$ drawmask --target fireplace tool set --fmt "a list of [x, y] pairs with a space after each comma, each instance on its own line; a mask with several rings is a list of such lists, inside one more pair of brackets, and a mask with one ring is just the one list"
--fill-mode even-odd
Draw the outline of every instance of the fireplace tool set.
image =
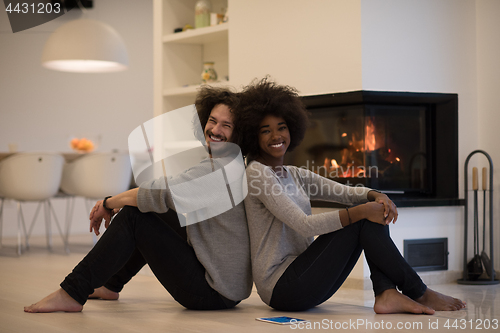
[[[457, 283], [462, 284], [483, 285], [500, 283], [499, 279], [495, 279], [495, 274], [493, 257], [493, 164], [490, 155], [484, 151], [480, 150], [476, 150], [469, 154], [465, 162], [465, 180], [464, 184], [465, 188], [465, 207], [464, 211], [465, 215], [464, 222], [464, 266], [463, 279], [459, 279]], [[486, 166], [482, 170], [482, 190], [483, 194], [482, 209], [482, 251], [480, 254], [480, 242], [479, 207], [478, 200], [479, 190], [478, 171], [477, 167], [472, 168], [473, 211], [473, 249], [474, 255], [472, 259], [468, 261], [468, 217], [469, 211], [468, 170], [469, 158], [478, 153], [485, 155], [489, 163], [489, 190], [487, 184], [488, 172]], [[489, 223], [489, 255], [485, 252], [486, 244], [486, 212], [486, 202], [488, 201], [489, 215], [488, 221]], [[483, 266], [488, 278], [480, 278], [483, 274]], [[485, 194], [489, 191], [489, 201]]]

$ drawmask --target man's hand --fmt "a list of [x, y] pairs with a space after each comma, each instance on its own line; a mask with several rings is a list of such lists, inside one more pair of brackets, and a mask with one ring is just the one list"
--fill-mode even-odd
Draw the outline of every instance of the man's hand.
[[98, 201], [93, 208], [90, 214], [90, 232], [94, 231], [95, 235], [99, 235], [99, 229], [103, 219], [105, 220], [105, 228], [108, 228], [112, 217], [117, 213], [125, 206], [130, 206], [137, 207], [137, 198], [138, 188], [135, 188], [110, 197], [106, 202], [107, 206], [114, 208], [111, 210], [106, 210], [103, 206], [103, 200]]
[[99, 230], [103, 219], [105, 220], [105, 228], [108, 228], [111, 221], [112, 216], [115, 214], [115, 210], [111, 211], [108, 210], [103, 207], [103, 200], [99, 200], [95, 205], [91, 211], [89, 219], [90, 219], [90, 232], [94, 231], [95, 234], [98, 235], [100, 234]]

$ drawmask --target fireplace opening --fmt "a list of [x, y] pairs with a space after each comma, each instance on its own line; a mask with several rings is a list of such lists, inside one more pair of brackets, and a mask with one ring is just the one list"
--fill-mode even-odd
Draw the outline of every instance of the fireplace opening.
[[[385, 192], [400, 206], [422, 206], [455, 205], [462, 204], [458, 197], [458, 96], [453, 94], [363, 91], [301, 97], [310, 113], [311, 124], [301, 145], [292, 152], [286, 155], [285, 163], [303, 167], [328, 178], [353, 186], [360, 184]], [[330, 206], [326, 202], [315, 206]]]

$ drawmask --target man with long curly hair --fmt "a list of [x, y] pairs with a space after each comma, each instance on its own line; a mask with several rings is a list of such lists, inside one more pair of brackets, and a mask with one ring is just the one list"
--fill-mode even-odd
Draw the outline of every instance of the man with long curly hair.
[[[224, 171], [215, 158], [208, 158], [183, 173], [168, 180], [162, 178], [143, 183], [139, 187], [97, 202], [90, 215], [90, 229], [99, 235], [99, 228], [104, 218], [107, 230], [89, 253], [61, 283], [61, 288], [33, 305], [25, 307], [25, 312], [52, 312], [57, 311], [76, 312], [81, 311], [88, 298], [117, 299], [124, 285], [147, 263], [155, 275], [175, 300], [188, 309], [209, 310], [232, 308], [250, 295], [252, 284], [250, 262], [248, 229], [242, 199], [225, 211], [200, 222], [189, 224], [184, 228], [180, 228], [172, 186], [177, 180], [194, 183], [203, 176], [214, 171]], [[239, 96], [229, 89], [204, 86], [199, 92], [195, 104], [203, 133], [197, 133], [198, 138], [205, 142], [208, 148], [237, 140], [234, 111], [239, 103]], [[116, 209], [121, 209], [110, 224], [111, 218]], [[195, 185], [191, 193], [193, 197], [197, 194]], [[223, 183], [223, 189], [230, 185]]]

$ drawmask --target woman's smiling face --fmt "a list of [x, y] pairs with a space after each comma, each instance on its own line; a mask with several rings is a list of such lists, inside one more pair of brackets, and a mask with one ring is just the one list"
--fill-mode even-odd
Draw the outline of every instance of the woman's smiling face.
[[272, 115], [267, 115], [261, 122], [259, 126], [259, 146], [260, 150], [259, 154], [264, 160], [274, 164], [279, 161], [279, 165], [283, 163], [283, 159], [291, 140], [289, 130], [285, 120], [281, 117], [277, 117]]

